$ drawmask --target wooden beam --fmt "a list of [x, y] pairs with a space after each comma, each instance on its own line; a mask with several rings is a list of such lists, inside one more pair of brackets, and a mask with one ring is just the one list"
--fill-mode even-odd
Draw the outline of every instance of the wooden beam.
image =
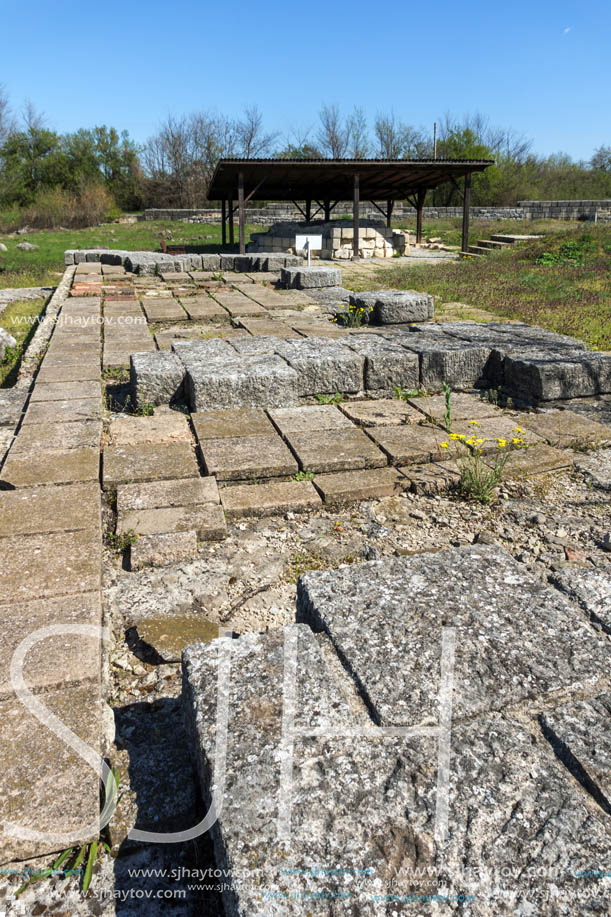
[[306, 203], [306, 207], [305, 218], [306, 222], [310, 222], [311, 220], [311, 206], [312, 202], [311, 199], [307, 199], [305, 203]]
[[221, 208], [222, 230], [222, 247], [225, 248], [227, 240], [226, 223], [227, 214], [226, 213], [226, 201], [224, 197], [221, 202]]
[[233, 200], [229, 198], [229, 242], [230, 246], [234, 246], [234, 213]]
[[466, 173], [464, 181], [463, 206], [462, 241], [462, 251], [467, 253], [469, 245], [469, 216], [470, 200], [471, 178], [471, 173]]
[[370, 200], [370, 202], [379, 212], [385, 219], [386, 217], [386, 211], [379, 206], [376, 201], [372, 200]]
[[387, 201], [386, 224], [387, 228], [391, 229], [391, 222], [392, 214], [394, 206], [394, 200], [389, 200]]
[[239, 227], [239, 251], [241, 255], [245, 254], [245, 225], [244, 202], [244, 175], [241, 170], [238, 175], [238, 205], [239, 211], [238, 215]]
[[325, 200], [324, 203], [324, 218], [325, 222], [329, 222], [330, 220], [331, 208], [331, 204], [330, 200]]
[[359, 173], [354, 173], [353, 196], [353, 230], [354, 234], [353, 239], [353, 256], [352, 260], [357, 261], [359, 260], [359, 206], [360, 192]]
[[304, 218], [305, 221], [305, 212], [297, 202], [295, 199], [294, 201], [292, 201], [294, 205], [299, 211]]
[[416, 244], [420, 246], [422, 239], [422, 222], [424, 203], [427, 191], [427, 189], [419, 189], [417, 199], [417, 216], [416, 239]]

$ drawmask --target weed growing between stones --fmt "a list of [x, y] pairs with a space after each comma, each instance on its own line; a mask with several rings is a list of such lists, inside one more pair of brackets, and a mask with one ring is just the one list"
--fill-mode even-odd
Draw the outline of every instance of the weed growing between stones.
[[107, 530], [105, 533], [105, 542], [115, 554], [119, 555], [136, 542], [139, 536], [131, 529], [120, 534]]
[[445, 381], [442, 382], [442, 387], [445, 399], [444, 427], [447, 433], [451, 435], [451, 389]]
[[[460, 477], [457, 487], [459, 493], [463, 498], [486, 504], [491, 502], [495, 496], [495, 492], [503, 477], [506, 465], [511, 452], [515, 449], [528, 447], [521, 436], [523, 430], [517, 426], [512, 432], [516, 434], [509, 444], [506, 439], [499, 437], [492, 440], [488, 437], [467, 436], [463, 434], [450, 434], [449, 439], [463, 442], [470, 450], [467, 456], [457, 459]], [[483, 460], [483, 445], [487, 442], [495, 442], [497, 447], [491, 465]], [[442, 449], [450, 449], [450, 441], [445, 441], [440, 444]], [[469, 421], [470, 424], [477, 425], [477, 421]]]
[[394, 385], [393, 389], [394, 393], [394, 397], [399, 400], [408, 400], [409, 398], [423, 396], [426, 392], [423, 390], [412, 390], [404, 389], [398, 385]]
[[307, 481], [312, 481], [315, 476], [314, 472], [310, 471], [300, 471], [295, 474], [293, 480], [298, 482]]
[[114, 382], [125, 382], [129, 381], [129, 370], [124, 367], [108, 367], [103, 371], [102, 376], [103, 380], [108, 380]]
[[350, 304], [337, 313], [333, 321], [338, 323], [345, 327], [356, 328], [368, 323], [371, 311], [371, 307], [363, 307]]
[[336, 405], [340, 403], [344, 400], [343, 394], [339, 393], [335, 393], [333, 394], [318, 394], [315, 396], [318, 403], [322, 405], [331, 404]]

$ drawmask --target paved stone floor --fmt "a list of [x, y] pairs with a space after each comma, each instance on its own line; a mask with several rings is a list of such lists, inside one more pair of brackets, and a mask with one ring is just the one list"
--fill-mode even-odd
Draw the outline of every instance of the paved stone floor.
[[[323, 304], [300, 291], [275, 289], [275, 275], [203, 271], [133, 276], [120, 265], [79, 264], [32, 387], [0, 393], [0, 432], [8, 449], [0, 475], [0, 570], [4, 626], [0, 643], [4, 744], [2, 775], [3, 819], [41, 830], [69, 832], [95, 818], [99, 782], [89, 765], [26, 711], [10, 684], [10, 660], [22, 639], [47, 625], [67, 625], [31, 649], [24, 664], [24, 680], [43, 703], [120, 772], [121, 803], [104, 837], [120, 858], [102, 858], [95, 871], [94, 887], [107, 890], [107, 900], [83, 901], [74, 878], [33, 884], [22, 896], [23, 913], [140, 913], [113, 901], [111, 889], [184, 890], [185, 881], [129, 879], [128, 866], [261, 866], [263, 881], [279, 893], [316, 890], [311, 878], [278, 882], [274, 857], [261, 861], [275, 843], [276, 815], [252, 788], [249, 754], [261, 746], [261, 787], [274, 785], [268, 756], [278, 736], [282, 644], [298, 614], [298, 644], [310, 666], [303, 695], [314, 700], [307, 726], [356, 721], [369, 728], [435, 719], [437, 628], [454, 625], [468, 636], [457, 659], [455, 812], [460, 814], [444, 864], [430, 834], [437, 740], [403, 744], [399, 757], [386, 740], [359, 740], [347, 758], [337, 741], [315, 739], [306, 762], [300, 750], [295, 827], [308, 865], [337, 866], [366, 859], [384, 874], [375, 894], [390, 894], [389, 869], [430, 864], [453, 892], [461, 892], [447, 870], [513, 863], [571, 867], [561, 849], [572, 848], [579, 867], [606, 862], [610, 809], [606, 742], [611, 556], [609, 513], [611, 411], [605, 398], [558, 402], [545, 412], [519, 411], [482, 391], [453, 392], [451, 436], [445, 428], [443, 395], [406, 391], [398, 397], [309, 397], [292, 406], [188, 409], [184, 403], [136, 404], [128, 379], [131, 353], [181, 353], [175, 342], [205, 342], [248, 359], [267, 341], [349, 340], [350, 332], [333, 324]], [[218, 642], [209, 643], [222, 625], [243, 636], [235, 644], [236, 754], [229, 764], [234, 788], [215, 836], [169, 847], [137, 844], [127, 836], [131, 826], [174, 831], [193, 825], [205, 807]], [[495, 502], [487, 506], [459, 501], [452, 490], [478, 437], [484, 463], [492, 468], [502, 441], [523, 440], [511, 454]], [[172, 907], [172, 913], [308, 913], [305, 903], [266, 907], [257, 896], [200, 890]], [[544, 903], [537, 883], [529, 882], [506, 903], [486, 885], [473, 913], [576, 913], [566, 876], [557, 885], [573, 906]], [[0, 843], [1, 864], [47, 864], [66, 844], [5, 836]], [[206, 645], [188, 653], [185, 672], [193, 717], [182, 726], [180, 660], [183, 647], [200, 640]], [[421, 913], [389, 900], [368, 900], [357, 913]], [[70, 633], [71, 626], [110, 625], [111, 643]], [[19, 914], [12, 896], [22, 880], [0, 881], [0, 907]], [[460, 341], [462, 325], [448, 326], [446, 334]], [[190, 751], [199, 759], [201, 781], [194, 777]], [[504, 846], [497, 860], [489, 853], [500, 836]], [[292, 868], [303, 865], [297, 850], [286, 860]], [[250, 831], [251, 856], [244, 853], [244, 827]], [[411, 608], [407, 627], [397, 604]], [[343, 913], [327, 904], [314, 913]]]

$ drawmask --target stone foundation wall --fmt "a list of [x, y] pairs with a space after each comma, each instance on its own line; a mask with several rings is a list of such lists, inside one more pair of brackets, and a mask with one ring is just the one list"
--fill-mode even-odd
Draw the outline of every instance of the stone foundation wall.
[[[307, 224], [299, 222], [275, 222], [267, 233], [253, 233], [247, 248], [247, 252], [288, 252], [295, 253], [295, 237], [299, 234], [309, 234], [322, 235], [323, 243], [319, 258], [349, 260], [353, 255], [354, 228], [351, 222], [343, 220], [336, 220], [328, 222], [315, 222]], [[397, 230], [388, 229], [382, 220], [364, 220], [364, 225], [359, 226], [359, 253], [362, 258], [381, 257], [392, 257], [395, 252], [404, 253], [408, 247], [407, 233]]]
[[[608, 210], [611, 206], [611, 200], [588, 200], [584, 201], [519, 201], [515, 207], [471, 207], [470, 214], [472, 219], [483, 220], [522, 219], [526, 220], [543, 219], [573, 220], [578, 219], [593, 219], [597, 211]], [[211, 208], [196, 209], [148, 209], [144, 211], [144, 220], [183, 220], [199, 223], [220, 223], [222, 210]], [[248, 224], [269, 225], [277, 221], [290, 220], [297, 221], [303, 218], [298, 209], [290, 203], [270, 202], [267, 206], [246, 209]], [[462, 218], [462, 206], [452, 207], [424, 207], [424, 220]], [[396, 202], [393, 214], [393, 221], [415, 218], [415, 209]], [[358, 210], [362, 218], [379, 219], [379, 211], [368, 202], [364, 202]], [[332, 212], [335, 217], [352, 214], [352, 205], [348, 201], [337, 205]], [[380, 202], [380, 206], [384, 207], [386, 202]], [[300, 204], [305, 210], [305, 203]]]

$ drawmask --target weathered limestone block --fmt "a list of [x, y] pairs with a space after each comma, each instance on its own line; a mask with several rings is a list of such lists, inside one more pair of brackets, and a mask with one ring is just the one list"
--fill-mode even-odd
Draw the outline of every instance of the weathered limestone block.
[[572, 568], [552, 574], [550, 581], [580, 607], [590, 619], [607, 633], [611, 635], [611, 575], [601, 570], [577, 570]]
[[167, 351], [160, 351], [149, 353], [138, 353], [130, 355], [130, 380], [134, 401], [137, 406], [148, 404], [160, 404], [169, 403], [179, 398], [183, 389], [184, 366], [176, 355]]
[[338, 269], [322, 267], [288, 267], [281, 270], [281, 285], [289, 289], [305, 289], [337, 286], [341, 286], [341, 271]]
[[130, 570], [135, 571], [148, 567], [159, 567], [172, 565], [185, 562], [197, 556], [197, 534], [194, 530], [162, 534], [146, 535], [138, 538], [130, 547]]
[[507, 353], [504, 360], [504, 390], [513, 396], [530, 401], [543, 401], [590, 396], [611, 392], [611, 356], [593, 352], [549, 349], [542, 350], [529, 349]]
[[353, 305], [370, 307], [373, 303], [373, 321], [379, 324], [399, 324], [426, 321], [432, 319], [434, 314], [434, 298], [428, 294], [408, 291], [380, 290], [363, 294], [353, 294], [350, 299]]
[[402, 347], [380, 337], [370, 334], [352, 335], [346, 339], [346, 346], [358, 353], [365, 359], [365, 389], [372, 391], [380, 391], [391, 392], [395, 385], [408, 389], [418, 389], [420, 380], [419, 359], [417, 354], [408, 352]]
[[611, 812], [611, 694], [607, 692], [592, 698], [576, 701], [543, 713], [540, 718], [545, 736], [577, 779], [607, 813]]
[[355, 393], [362, 390], [364, 382], [364, 361], [363, 357], [334, 340], [322, 338], [309, 338], [304, 341], [295, 341], [277, 342], [277, 352], [285, 358], [297, 374], [297, 392], [301, 395], [314, 395], [320, 393], [331, 393], [340, 392]]
[[227, 408], [252, 407], [275, 407], [288, 406], [297, 403], [299, 378], [297, 372], [277, 355], [237, 355], [232, 360], [214, 359], [188, 366], [186, 382], [188, 401], [192, 410], [197, 411]]
[[217, 254], [201, 254], [202, 264], [202, 271], [218, 271], [221, 267], [221, 257]]
[[401, 344], [419, 355], [420, 361], [420, 381], [423, 388], [430, 391], [439, 391], [444, 381], [454, 389], [470, 389], [487, 384], [489, 380], [488, 371], [490, 356], [489, 346], [463, 341], [454, 341], [445, 338], [430, 338], [426, 335], [414, 334], [406, 334], [401, 336]]

